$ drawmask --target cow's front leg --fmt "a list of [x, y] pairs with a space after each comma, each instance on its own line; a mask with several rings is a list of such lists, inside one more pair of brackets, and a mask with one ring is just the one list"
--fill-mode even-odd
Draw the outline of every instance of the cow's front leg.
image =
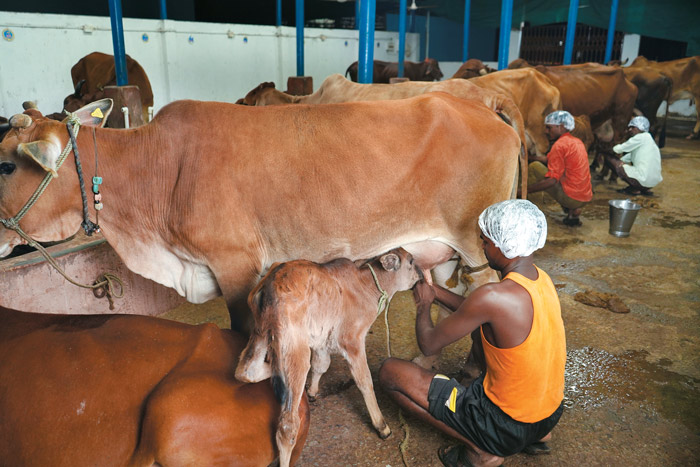
[[390, 436], [391, 431], [384, 419], [377, 402], [373, 387], [372, 379], [367, 362], [364, 338], [357, 342], [347, 342], [342, 345], [345, 351], [346, 360], [348, 361], [352, 376], [355, 382], [363, 396], [365, 403], [370, 415], [373, 425], [383, 440]]
[[313, 401], [317, 397], [319, 390], [319, 382], [322, 375], [328, 370], [331, 360], [330, 354], [327, 348], [321, 349], [314, 349], [312, 353], [311, 372], [311, 379], [308, 391], [307, 392], [309, 398]]

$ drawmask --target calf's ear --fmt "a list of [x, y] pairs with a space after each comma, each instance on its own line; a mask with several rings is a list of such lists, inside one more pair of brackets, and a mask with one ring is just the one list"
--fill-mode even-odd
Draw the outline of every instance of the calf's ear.
[[399, 269], [401, 262], [399, 256], [394, 253], [388, 253], [380, 257], [380, 261], [384, 269], [388, 271], [395, 271]]
[[42, 140], [32, 142], [19, 144], [17, 149], [18, 153], [27, 155], [33, 159], [43, 168], [48, 172], [52, 173], [53, 177], [57, 177], [57, 161], [60, 155], [60, 148], [55, 144], [49, 141]]
[[113, 106], [113, 100], [110, 98], [106, 98], [88, 104], [73, 113], [79, 118], [82, 126], [104, 127], [108, 117], [112, 110]]

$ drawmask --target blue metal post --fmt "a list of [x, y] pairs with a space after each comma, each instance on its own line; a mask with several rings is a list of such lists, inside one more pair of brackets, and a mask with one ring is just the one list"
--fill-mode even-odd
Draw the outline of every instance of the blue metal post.
[[501, 70], [507, 67], [508, 63], [510, 32], [512, 20], [513, 0], [502, 0], [500, 29], [499, 42], [499, 48], [498, 69]]
[[123, 86], [128, 85], [128, 80], [126, 63], [122, 16], [121, 0], [109, 0], [109, 6], [113, 43], [117, 86]]
[[282, 20], [282, 0], [277, 0], [276, 3], [276, 26], [281, 26]]
[[610, 18], [609, 22], [607, 38], [606, 47], [605, 53], [604, 64], [607, 64], [611, 59], [615, 30], [616, 19], [618, 7], [618, 0], [613, 0], [612, 2]]
[[297, 57], [297, 76], [304, 76], [304, 0], [296, 0], [296, 35]]
[[359, 42], [359, 63], [358, 83], [372, 83], [373, 77], [373, 59], [374, 39], [376, 0], [362, 0], [361, 4], [360, 19]]
[[399, 27], [399, 42], [398, 65], [398, 77], [404, 77], [405, 46], [406, 32], [406, 22], [407, 16], [406, 12], [407, 0], [400, 0]]
[[166, 6], [167, 0], [160, 0], [160, 19], [164, 20], [167, 19], [167, 4]]
[[359, 24], [360, 22], [360, 16], [361, 0], [356, 0], [355, 3], [355, 30], [359, 30], [360, 28]]
[[468, 58], [468, 46], [470, 18], [470, 0], [465, 0], [464, 26], [463, 39], [463, 47], [462, 62], [466, 62]]
[[563, 62], [564, 65], [570, 65], [572, 62], [573, 49], [576, 29], [577, 17], [579, 3], [578, 0], [570, 0], [570, 4], [568, 18], [566, 33], [566, 38]]

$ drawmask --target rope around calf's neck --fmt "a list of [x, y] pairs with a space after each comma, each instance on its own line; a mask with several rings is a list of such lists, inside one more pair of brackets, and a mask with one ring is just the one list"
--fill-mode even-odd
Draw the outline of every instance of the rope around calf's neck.
[[388, 357], [391, 357], [390, 337], [390, 333], [388, 319], [389, 300], [388, 293], [382, 289], [375, 272], [372, 266], [368, 263], [367, 265], [370, 271], [375, 282], [375, 284], [381, 295], [378, 302], [378, 307], [377, 318], [385, 309], [385, 325], [387, 348], [387, 353]]

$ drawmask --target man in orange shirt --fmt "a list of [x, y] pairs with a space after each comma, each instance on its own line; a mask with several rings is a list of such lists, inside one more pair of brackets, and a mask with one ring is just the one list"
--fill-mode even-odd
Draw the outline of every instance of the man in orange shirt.
[[573, 116], [567, 111], [556, 111], [549, 114], [545, 119], [546, 132], [549, 140], [554, 142], [548, 155], [529, 164], [528, 193], [545, 191], [557, 201], [568, 215], [563, 221], [565, 225], [574, 227], [582, 225], [579, 216], [583, 208], [593, 197], [588, 158], [588, 154], [582, 141], [569, 133], [575, 126]]
[[[532, 254], [546, 243], [547, 226], [544, 214], [528, 200], [508, 200], [488, 207], [479, 217], [484, 252], [490, 267], [501, 274], [502, 281], [481, 286], [465, 298], [438, 286], [421, 281], [413, 288], [417, 307], [416, 334], [419, 347], [424, 355], [434, 355], [446, 346], [471, 333], [473, 345], [482, 344], [486, 371], [467, 387], [450, 378], [422, 368], [412, 362], [394, 358], [387, 359], [382, 365], [379, 376], [381, 385], [401, 407], [465, 444], [442, 448], [437, 453], [446, 466], [473, 465], [501, 465], [504, 457], [523, 451], [531, 454], [546, 453], [550, 448], [545, 444], [563, 412], [564, 378], [566, 347], [564, 329], [557, 292], [549, 276], [534, 265]], [[455, 312], [434, 326], [431, 319], [430, 308], [435, 300]]]

